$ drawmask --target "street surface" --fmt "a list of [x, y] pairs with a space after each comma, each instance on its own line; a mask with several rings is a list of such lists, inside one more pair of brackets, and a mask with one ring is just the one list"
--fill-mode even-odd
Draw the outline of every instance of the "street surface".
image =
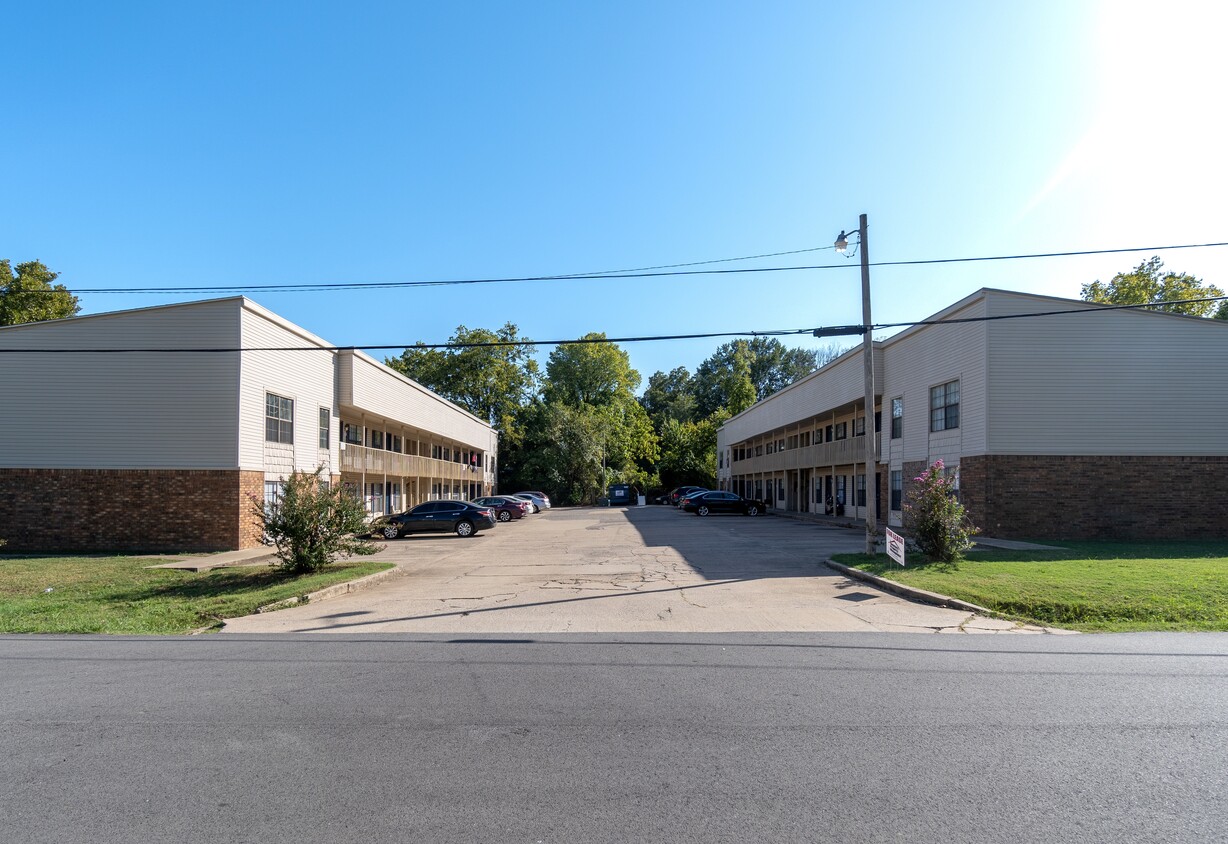
[[911, 844], [1099, 842], [1223, 842], [1228, 823], [1228, 635], [940, 636], [913, 634], [755, 634], [739, 633], [501, 636], [380, 635], [210, 636], [167, 638], [0, 636], [0, 837], [7, 844], [109, 844], [123, 842], [262, 842], [400, 844], [407, 842], [907, 842]]
[[391, 541], [375, 559], [397, 562], [402, 574], [367, 590], [300, 607], [228, 621], [226, 633], [335, 632], [339, 633], [428, 632], [450, 633], [550, 632], [874, 631], [972, 633], [1043, 631], [965, 612], [914, 603], [849, 578], [821, 564], [833, 554], [864, 550], [864, 531], [772, 517], [716, 516], [701, 518], [665, 506], [637, 508], [557, 509], [499, 526], [467, 540], [448, 535], [418, 535]]

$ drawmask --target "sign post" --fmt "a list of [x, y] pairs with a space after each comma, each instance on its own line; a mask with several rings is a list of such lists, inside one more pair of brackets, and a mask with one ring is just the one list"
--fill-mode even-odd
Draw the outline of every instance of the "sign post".
[[890, 558], [894, 560], [902, 566], [905, 566], [905, 550], [904, 539], [901, 534], [896, 533], [888, 527], [886, 530], [886, 540], [887, 552]]

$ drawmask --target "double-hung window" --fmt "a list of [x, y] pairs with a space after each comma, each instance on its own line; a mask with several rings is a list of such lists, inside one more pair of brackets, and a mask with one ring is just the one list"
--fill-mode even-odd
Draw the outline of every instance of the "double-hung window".
[[329, 408], [319, 407], [319, 437], [318, 444], [319, 448], [325, 450], [329, 449], [331, 440], [330, 425], [331, 412]]
[[835, 440], [842, 440], [847, 438], [848, 422], [840, 422], [835, 425]]
[[902, 507], [902, 470], [892, 470], [890, 473], [890, 505], [889, 509], [893, 511], [900, 511]]
[[270, 393], [266, 393], [266, 440], [270, 442], [293, 444], [293, 417], [294, 403], [293, 399], [283, 397]]
[[902, 438], [903, 397], [898, 397], [891, 400], [891, 439], [897, 439]]
[[951, 429], [959, 427], [960, 383], [958, 379], [930, 389], [931, 407], [930, 430], [933, 432]]
[[855, 417], [853, 428], [853, 436], [856, 437], [865, 435], [865, 416]]

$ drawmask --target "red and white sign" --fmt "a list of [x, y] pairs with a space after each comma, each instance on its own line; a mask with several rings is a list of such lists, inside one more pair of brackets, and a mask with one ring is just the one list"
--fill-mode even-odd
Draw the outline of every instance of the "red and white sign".
[[894, 532], [888, 527], [886, 530], [886, 540], [887, 552], [890, 558], [894, 560], [902, 566], [905, 566], [905, 550], [904, 539], [901, 535]]

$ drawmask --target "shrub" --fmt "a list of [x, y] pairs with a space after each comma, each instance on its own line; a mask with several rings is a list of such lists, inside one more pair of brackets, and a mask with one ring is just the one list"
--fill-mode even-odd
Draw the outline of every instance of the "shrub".
[[343, 486], [330, 487], [321, 480], [322, 467], [312, 473], [296, 471], [285, 481], [280, 496], [272, 502], [254, 501], [252, 506], [262, 523], [266, 537], [275, 545], [277, 556], [286, 569], [296, 574], [316, 571], [334, 562], [342, 555], [368, 555], [376, 552], [377, 546], [361, 536], [366, 530], [366, 515], [362, 502]]
[[919, 549], [931, 560], [942, 562], [956, 562], [963, 559], [964, 553], [974, 545], [971, 538], [980, 530], [971, 524], [963, 506], [956, 497], [954, 476], [945, 476], [943, 461], [938, 460], [924, 471], [921, 476], [914, 478], [914, 486], [909, 490], [908, 499], [904, 506], [905, 525]]

